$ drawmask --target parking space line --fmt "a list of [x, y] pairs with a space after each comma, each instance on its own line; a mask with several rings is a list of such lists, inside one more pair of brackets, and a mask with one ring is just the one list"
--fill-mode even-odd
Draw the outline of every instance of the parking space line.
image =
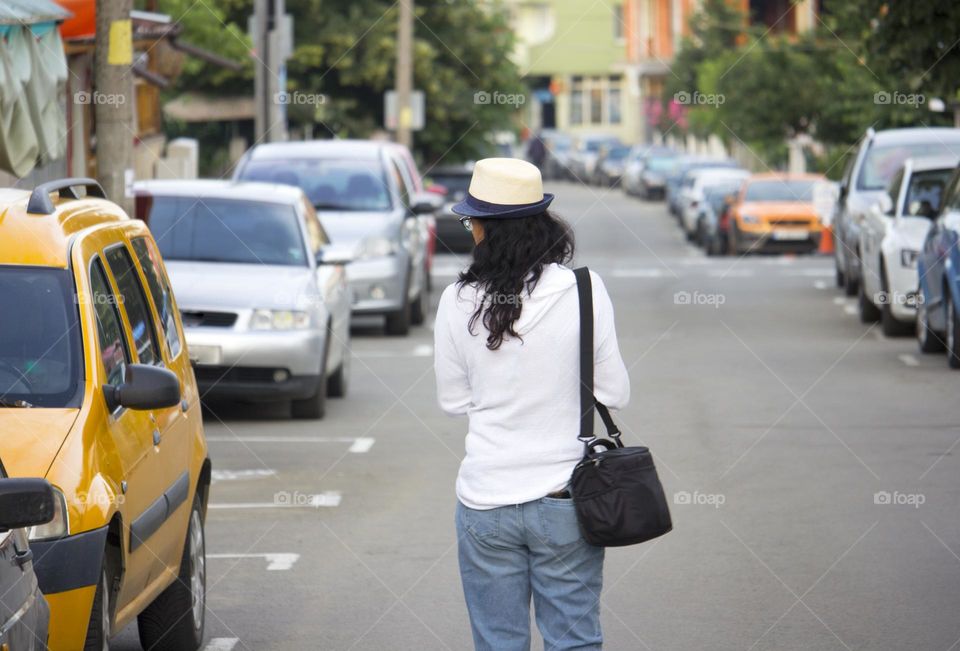
[[286, 491], [281, 491], [274, 496], [274, 502], [236, 502], [210, 503], [207, 508], [216, 510], [261, 509], [317, 508], [326, 507], [331, 508], [339, 506], [343, 498], [339, 491], [330, 491], [314, 494], [309, 494], [296, 492], [292, 494]]
[[225, 481], [232, 481], [254, 479], [276, 476], [275, 470], [261, 468], [259, 469], [237, 470], [230, 470], [216, 469], [212, 471], [211, 476], [212, 482]]
[[[239, 638], [212, 638], [203, 649], [203, 651], [231, 651], [239, 642]], [[212, 555], [207, 555], [208, 559]]]
[[916, 367], [920, 365], [919, 361], [914, 355], [910, 354], [900, 354], [898, 357], [902, 363], [909, 367]]
[[354, 442], [349, 449], [349, 452], [356, 453], [364, 453], [368, 452], [375, 442], [375, 439], [371, 437], [359, 437]]
[[[266, 569], [272, 571], [283, 571], [290, 570], [296, 562], [300, 558], [300, 554], [294, 553], [222, 553], [220, 554], [207, 554], [206, 559], [236, 559], [259, 558], [265, 559], [267, 563]], [[225, 647], [229, 649], [233, 647]]]
[[[289, 435], [283, 436], [257, 435], [223, 436], [207, 436], [207, 441], [222, 443], [226, 442], [235, 443], [268, 443], [272, 444], [279, 443], [313, 443], [317, 444], [334, 443], [346, 443], [355, 444], [359, 441], [368, 439], [374, 441], [368, 437], [334, 437]], [[354, 450], [352, 444], [351, 451], [366, 452], [374, 443], [362, 443], [365, 449]]]
[[657, 278], [662, 277], [666, 274], [662, 269], [656, 268], [640, 268], [636, 269], [615, 269], [611, 271], [610, 276], [617, 278]]

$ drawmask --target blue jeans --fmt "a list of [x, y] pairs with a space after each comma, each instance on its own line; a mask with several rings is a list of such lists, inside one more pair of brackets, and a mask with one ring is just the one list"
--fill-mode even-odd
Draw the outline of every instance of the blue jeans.
[[544, 498], [530, 502], [487, 510], [471, 509], [458, 502], [456, 517], [461, 578], [477, 651], [527, 651], [530, 647], [530, 601], [532, 593], [536, 620], [547, 650], [601, 650], [600, 603], [604, 549], [586, 544], [581, 536], [572, 499]]

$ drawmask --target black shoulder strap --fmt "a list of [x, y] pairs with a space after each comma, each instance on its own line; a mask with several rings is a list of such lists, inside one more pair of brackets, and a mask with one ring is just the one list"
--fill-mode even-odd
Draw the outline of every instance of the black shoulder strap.
[[594, 394], [594, 326], [592, 288], [591, 278], [587, 266], [574, 269], [578, 289], [580, 332], [580, 432], [577, 438], [588, 445], [596, 439], [594, 432], [594, 407], [600, 415], [609, 436], [618, 442], [620, 434], [606, 406], [596, 401]]

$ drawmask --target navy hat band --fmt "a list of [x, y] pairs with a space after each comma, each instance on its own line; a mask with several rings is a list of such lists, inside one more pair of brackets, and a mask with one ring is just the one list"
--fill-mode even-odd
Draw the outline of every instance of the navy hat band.
[[468, 192], [464, 200], [465, 204], [476, 210], [485, 212], [496, 213], [506, 211], [510, 211], [535, 206], [543, 202], [542, 200], [524, 204], [502, 204], [489, 202], [476, 198]]

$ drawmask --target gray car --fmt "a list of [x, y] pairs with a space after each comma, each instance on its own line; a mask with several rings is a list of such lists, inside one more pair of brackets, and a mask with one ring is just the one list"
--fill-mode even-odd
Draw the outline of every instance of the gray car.
[[438, 196], [417, 192], [409, 169], [396, 144], [388, 142], [355, 140], [325, 140], [317, 141], [274, 143], [256, 146], [247, 152], [238, 164], [234, 178], [287, 184], [301, 187], [314, 206], [335, 244], [351, 247], [354, 260], [347, 272], [354, 296], [353, 313], [359, 315], [381, 315], [385, 317], [387, 334], [407, 335], [411, 324], [423, 323], [428, 299], [427, 245], [417, 216], [437, 211]]
[[332, 245], [310, 202], [299, 188], [284, 185], [201, 180], [197, 181], [151, 181], [135, 184], [137, 216], [148, 223], [162, 253], [175, 292], [201, 395], [256, 401], [291, 400], [294, 417], [319, 418], [324, 414], [326, 396], [344, 396], [349, 375], [350, 292], [345, 269], [351, 254]]
[[38, 478], [9, 478], [0, 464], [0, 648], [16, 650], [47, 650], [50, 609], [40, 590], [34, 568], [34, 557], [28, 543], [27, 527], [44, 525], [54, 517], [54, 496], [51, 486], [46, 480]]
[[860, 225], [869, 210], [885, 193], [890, 180], [908, 158], [955, 154], [960, 148], [960, 129], [926, 127], [897, 129], [876, 132], [872, 129], [868, 129], [856, 154], [849, 160], [840, 184], [840, 191], [833, 215], [833, 226], [835, 242], [835, 261], [837, 286], [844, 288], [846, 295], [857, 295], [861, 277], [860, 244]]

